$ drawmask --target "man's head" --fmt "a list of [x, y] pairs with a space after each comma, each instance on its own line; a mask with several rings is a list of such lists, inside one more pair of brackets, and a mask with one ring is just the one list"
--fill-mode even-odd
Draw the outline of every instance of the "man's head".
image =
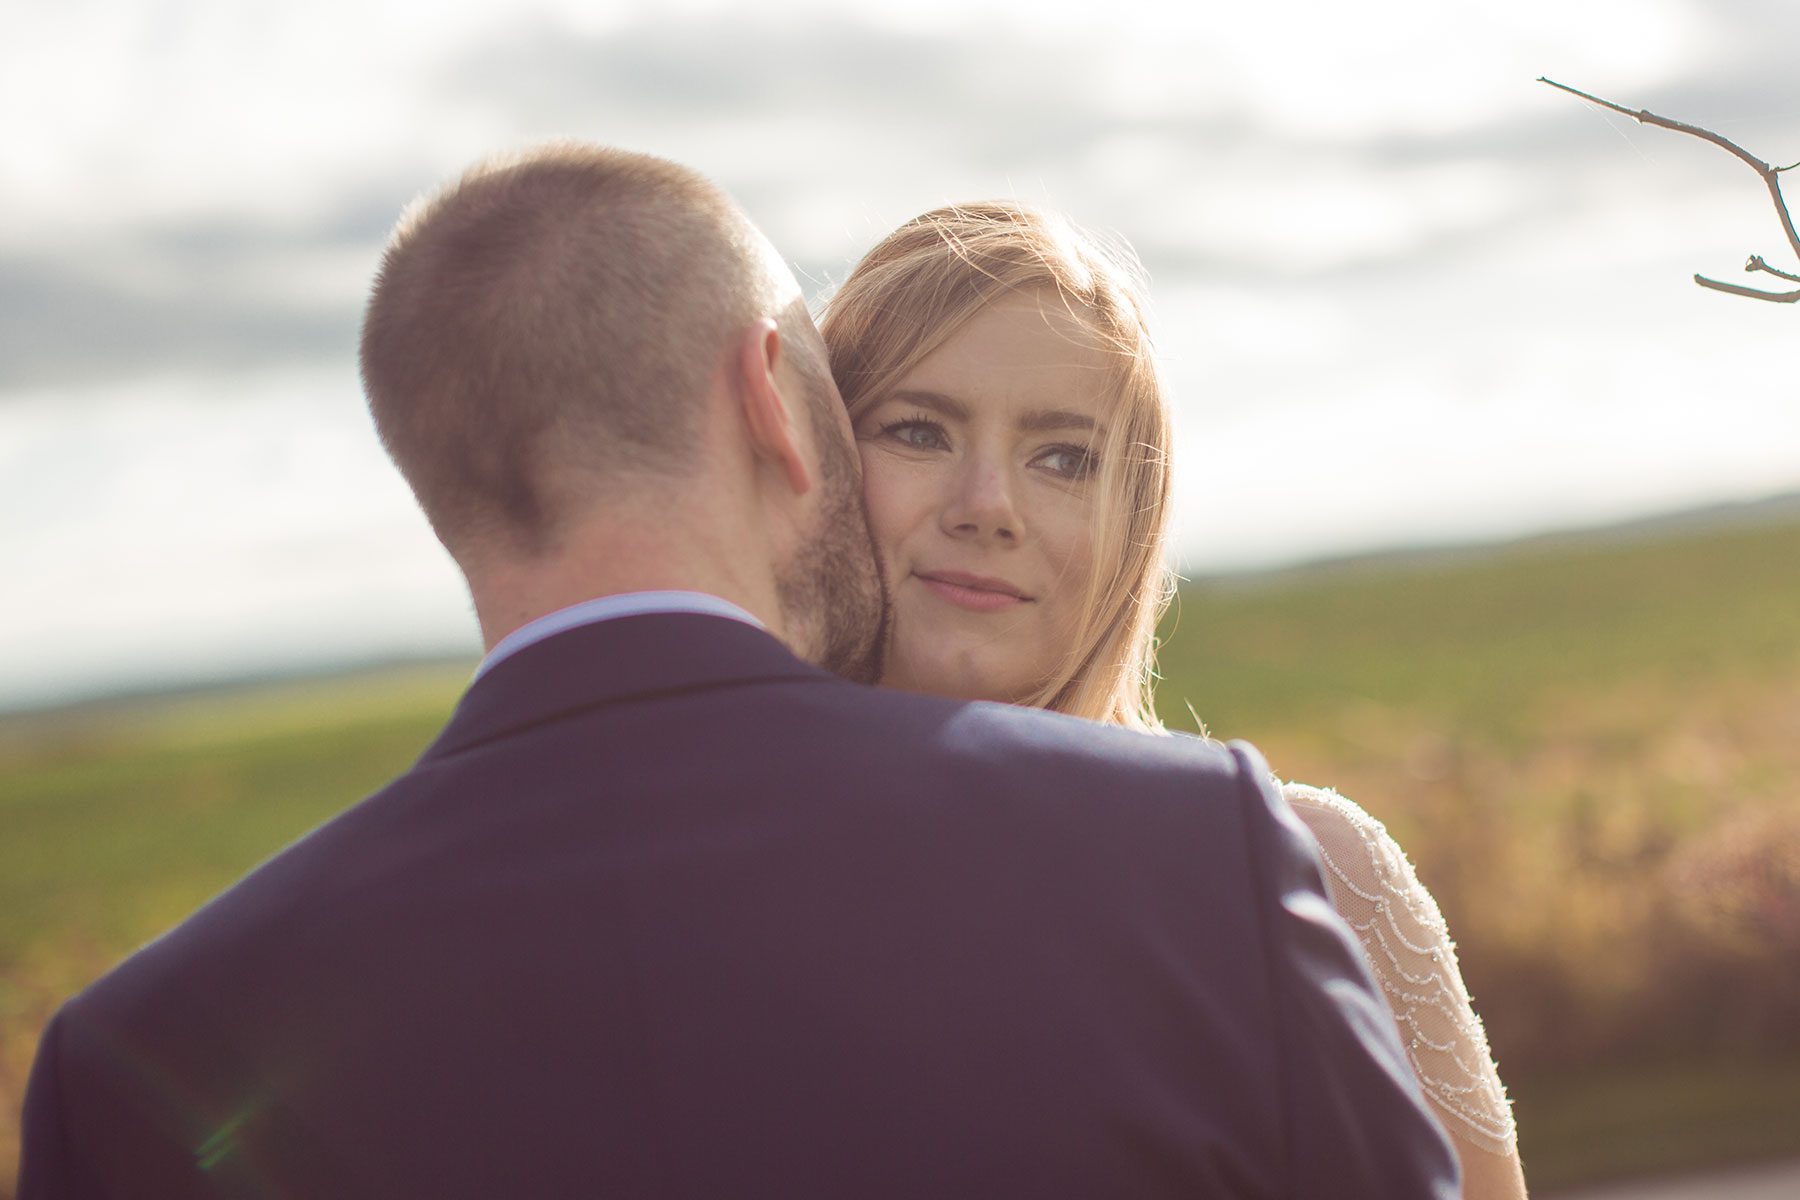
[[797, 286], [768, 243], [721, 190], [683, 167], [650, 157], [580, 144], [560, 144], [481, 166], [407, 212], [389, 245], [368, 306], [362, 337], [362, 373], [377, 429], [440, 538], [467, 575], [489, 637], [544, 607], [649, 584], [720, 591], [744, 604], [768, 594], [777, 611], [759, 611], [802, 653], [855, 676], [871, 669], [885, 612], [860, 503], [860, 484], [849, 426]]

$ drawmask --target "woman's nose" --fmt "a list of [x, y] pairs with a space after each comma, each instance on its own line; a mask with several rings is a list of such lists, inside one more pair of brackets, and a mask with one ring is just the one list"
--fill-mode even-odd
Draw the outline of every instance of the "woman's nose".
[[955, 488], [942, 514], [943, 531], [953, 536], [989, 538], [1005, 543], [1017, 542], [1024, 532], [1022, 521], [1014, 497], [1014, 483], [1003, 465], [970, 461], [958, 475]]

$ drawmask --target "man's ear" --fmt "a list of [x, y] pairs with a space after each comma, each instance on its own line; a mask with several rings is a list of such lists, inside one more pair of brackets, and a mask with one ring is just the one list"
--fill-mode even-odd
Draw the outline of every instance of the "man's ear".
[[811, 470], [801, 452], [793, 406], [782, 392], [775, 375], [785, 346], [775, 320], [765, 317], [743, 331], [738, 349], [741, 402], [753, 449], [757, 456], [784, 473], [795, 495], [803, 495], [812, 488]]

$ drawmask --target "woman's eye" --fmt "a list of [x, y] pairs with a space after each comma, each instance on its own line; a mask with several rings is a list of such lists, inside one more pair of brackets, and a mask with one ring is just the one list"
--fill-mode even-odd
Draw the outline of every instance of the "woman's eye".
[[948, 448], [948, 439], [942, 426], [935, 422], [917, 419], [908, 419], [884, 425], [880, 431], [882, 436], [893, 439], [912, 449], [933, 450]]
[[1092, 453], [1086, 449], [1072, 446], [1057, 446], [1047, 450], [1037, 457], [1034, 462], [1055, 474], [1071, 480], [1085, 479], [1093, 472], [1094, 460]]

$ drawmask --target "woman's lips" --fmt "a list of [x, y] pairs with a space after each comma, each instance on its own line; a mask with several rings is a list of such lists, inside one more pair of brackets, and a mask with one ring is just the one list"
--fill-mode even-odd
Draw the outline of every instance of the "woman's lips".
[[1030, 598], [1019, 593], [1017, 589], [1003, 581], [968, 575], [960, 572], [934, 572], [929, 574], [915, 573], [915, 577], [932, 593], [950, 604], [976, 612], [995, 612], [1007, 610], [1029, 602]]

